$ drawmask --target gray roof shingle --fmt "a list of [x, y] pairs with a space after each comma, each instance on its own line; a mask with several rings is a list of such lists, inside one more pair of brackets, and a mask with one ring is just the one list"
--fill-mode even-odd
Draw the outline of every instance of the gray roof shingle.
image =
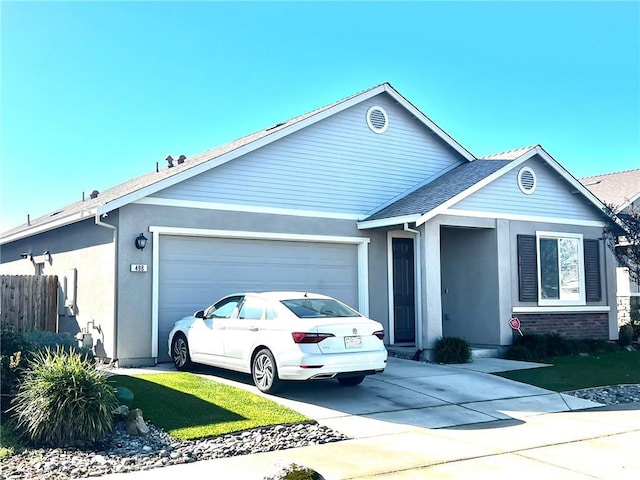
[[453, 169], [429, 183], [369, 216], [363, 221], [369, 221], [416, 214], [421, 215], [430, 211], [456, 196], [510, 163], [510, 160], [483, 160], [479, 159], [472, 162], [463, 164]]

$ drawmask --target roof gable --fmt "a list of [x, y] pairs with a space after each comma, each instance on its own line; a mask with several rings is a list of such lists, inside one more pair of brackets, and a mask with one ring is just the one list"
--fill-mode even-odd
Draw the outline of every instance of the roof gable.
[[587, 202], [605, 215], [606, 207], [590, 192], [544, 150], [540, 145], [494, 154], [466, 165], [462, 165], [417, 190], [408, 193], [405, 197], [373, 214], [359, 224], [359, 228], [373, 228], [407, 222], [415, 222], [420, 225], [461, 201], [520, 166], [532, 158], [537, 156], [562, 177], [571, 189], [582, 195]]
[[207, 171], [273, 142], [357, 104], [382, 93], [389, 95], [464, 159], [471, 162], [475, 157], [402, 96], [387, 82], [334, 103], [225, 144], [188, 158], [182, 164], [143, 175], [106, 190], [101, 193], [95, 198], [69, 205], [55, 212], [35, 219], [29, 223], [3, 233], [0, 243], [5, 243], [53, 228], [95, 215], [97, 222], [102, 215]]

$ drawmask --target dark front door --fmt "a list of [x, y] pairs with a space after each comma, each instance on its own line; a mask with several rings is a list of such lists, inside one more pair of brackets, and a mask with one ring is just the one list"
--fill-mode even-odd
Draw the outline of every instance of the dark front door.
[[392, 238], [393, 280], [394, 329], [394, 343], [415, 343], [415, 296], [414, 263], [414, 240], [411, 238]]

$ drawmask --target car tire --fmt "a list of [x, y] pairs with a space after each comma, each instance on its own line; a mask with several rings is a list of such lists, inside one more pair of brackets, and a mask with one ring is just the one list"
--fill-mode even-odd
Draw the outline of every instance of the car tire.
[[271, 351], [265, 348], [257, 352], [253, 359], [251, 371], [254, 384], [261, 392], [270, 394], [275, 392], [279, 389], [281, 381], [278, 376], [277, 368], [275, 360]]
[[358, 376], [342, 377], [338, 378], [338, 382], [343, 386], [356, 386], [362, 383], [365, 377], [364, 375], [360, 375]]
[[188, 370], [192, 366], [187, 339], [182, 333], [177, 333], [172, 340], [171, 351], [171, 357], [176, 368], [181, 371]]

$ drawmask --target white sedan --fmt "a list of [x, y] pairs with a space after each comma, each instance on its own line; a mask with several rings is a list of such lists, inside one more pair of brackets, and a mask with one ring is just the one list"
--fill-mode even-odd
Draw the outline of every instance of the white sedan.
[[272, 393], [278, 389], [282, 380], [304, 380], [336, 378], [342, 385], [353, 386], [360, 384], [366, 375], [383, 373], [388, 356], [383, 342], [384, 331], [381, 324], [368, 318], [333, 298], [324, 295], [300, 292], [266, 292], [237, 294], [225, 297], [216, 303], [176, 322], [169, 336], [168, 344], [170, 355], [179, 370], [187, 369], [193, 362], [251, 374], [256, 387], [263, 392]]

